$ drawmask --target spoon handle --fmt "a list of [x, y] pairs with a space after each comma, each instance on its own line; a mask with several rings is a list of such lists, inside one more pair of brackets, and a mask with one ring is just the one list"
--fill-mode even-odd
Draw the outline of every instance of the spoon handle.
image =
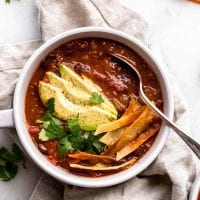
[[146, 104], [160, 116], [162, 120], [176, 132], [185, 142], [191, 149], [196, 155], [200, 160], [200, 144], [194, 140], [190, 137], [182, 130], [173, 122], [165, 115], [153, 104], [152, 103], [146, 96], [141, 88], [140, 89], [140, 96], [141, 98], [144, 102]]

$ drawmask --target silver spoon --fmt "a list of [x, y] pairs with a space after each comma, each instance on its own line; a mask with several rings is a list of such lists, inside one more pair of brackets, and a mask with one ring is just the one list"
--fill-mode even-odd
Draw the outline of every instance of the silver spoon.
[[138, 77], [139, 81], [139, 96], [143, 101], [146, 105], [147, 105], [159, 115], [162, 120], [178, 134], [191, 149], [196, 155], [200, 160], [200, 144], [195, 141], [190, 137], [182, 130], [172, 121], [164, 114], [153, 104], [152, 103], [144, 93], [143, 88], [142, 79], [139, 72], [138, 71], [133, 65], [130, 61], [126, 60], [123, 56], [116, 54], [111, 54], [109, 55], [113, 57], [117, 60], [122, 62], [126, 64], [133, 69]]

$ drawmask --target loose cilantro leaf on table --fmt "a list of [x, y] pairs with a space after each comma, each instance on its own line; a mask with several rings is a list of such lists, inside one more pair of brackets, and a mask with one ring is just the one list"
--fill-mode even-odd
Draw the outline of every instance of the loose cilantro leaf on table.
[[[11, 0], [5, 0], [5, 4], [6, 3], [10, 4], [11, 2]], [[19, 1], [21, 0], [16, 0]]]
[[26, 158], [24, 154], [18, 146], [14, 143], [13, 142], [12, 149], [11, 149], [13, 156], [14, 154], [15, 160], [13, 161], [18, 162], [23, 162], [24, 165], [26, 161]]
[[101, 95], [96, 92], [93, 92], [90, 98], [90, 102], [96, 105], [100, 104], [104, 102], [104, 100]]
[[14, 178], [16, 175], [18, 171], [18, 168], [17, 163], [19, 162], [23, 162], [23, 164], [25, 163], [26, 159], [23, 153], [22, 152], [16, 144], [14, 144], [13, 143], [11, 152], [8, 151], [5, 147], [1, 147], [0, 150], [0, 179], [3, 181], [8, 181]]
[[1, 164], [0, 167], [0, 179], [3, 181], [9, 181], [15, 177], [18, 171], [18, 169], [17, 165], [7, 161], [3, 166]]

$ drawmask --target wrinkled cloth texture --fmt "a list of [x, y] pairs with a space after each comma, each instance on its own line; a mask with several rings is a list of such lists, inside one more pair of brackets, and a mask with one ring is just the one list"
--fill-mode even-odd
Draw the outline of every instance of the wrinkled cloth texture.
[[[42, 41], [31, 41], [26, 43], [15, 45], [0, 45], [0, 108], [3, 109], [12, 107], [12, 103], [13, 91], [18, 77], [22, 68], [27, 60], [38, 47], [44, 42], [50, 39], [54, 36], [58, 34], [73, 28], [88, 26], [98, 26], [112, 28], [123, 31], [137, 38], [150, 47], [152, 46], [146, 40], [146, 36], [148, 29], [148, 25], [139, 14], [123, 6], [116, 0], [43, 0], [37, 2], [39, 13], [38, 19], [42, 36]], [[148, 200], [186, 200], [191, 184], [195, 177], [196, 170], [194, 158], [193, 154], [183, 141], [171, 130], [165, 146], [154, 162], [138, 176], [133, 178], [126, 182], [115, 186], [104, 188], [95, 189], [83, 188], [69, 185], [65, 185], [64, 196], [64, 200], [109, 200], [113, 199], [122, 200], [139, 200], [143, 199]], [[175, 109], [174, 122], [188, 132], [189, 132], [188, 110], [182, 97], [171, 76], [167, 70], [158, 51], [156, 49], [155, 54], [171, 80], [174, 97]], [[55, 199], [56, 196], [60, 199], [59, 195], [55, 195], [52, 185], [57, 184], [57, 181], [53, 182], [53, 178], [50, 179], [47, 175], [43, 175], [30, 199], [49, 199], [47, 200]]]

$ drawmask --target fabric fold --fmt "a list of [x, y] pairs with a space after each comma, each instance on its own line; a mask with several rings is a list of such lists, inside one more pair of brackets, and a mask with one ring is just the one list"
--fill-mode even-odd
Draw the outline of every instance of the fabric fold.
[[86, 0], [82, 1], [78, 0], [58, 0], [60, 1], [52, 0], [43, 0], [42, 2], [38, 2], [40, 9], [39, 16], [42, 35], [43, 40], [46, 41], [56, 35], [63, 32], [74, 28], [91, 26], [108, 27], [117, 29], [125, 32], [143, 41], [144, 43], [148, 27], [147, 23], [143, 20], [139, 14], [125, 7], [117, 0], [100, 0], [102, 1], [94, 0]]
[[16, 82], [17, 82], [18, 77], [20, 74], [21, 70], [25, 64], [28, 59], [32, 54], [42, 43], [40, 40], [35, 40], [37, 41], [32, 41], [14, 45], [10, 44], [6, 45], [0, 45], [0, 109], [12, 108], [12, 97]]

